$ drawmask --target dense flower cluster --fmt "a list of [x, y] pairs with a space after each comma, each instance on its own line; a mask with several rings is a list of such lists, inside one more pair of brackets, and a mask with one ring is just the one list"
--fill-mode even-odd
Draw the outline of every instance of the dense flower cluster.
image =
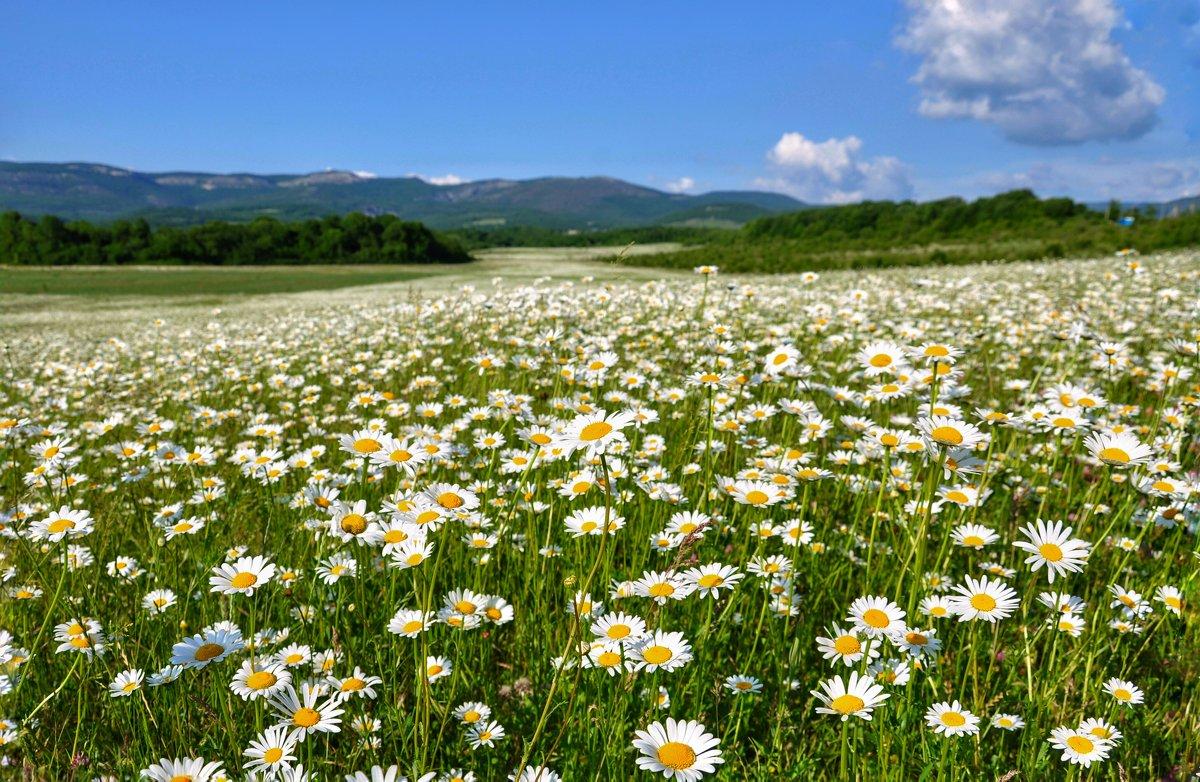
[[547, 282], [398, 300], [367, 293], [353, 308], [313, 302], [259, 316], [248, 309], [117, 328], [99, 322], [80, 333], [31, 332], [11, 349], [0, 391], [0, 565], [6, 599], [0, 607], [0, 749], [6, 762], [52, 778], [187, 780], [481, 780], [791, 778], [838, 773], [847, 778], [912, 779], [931, 766], [989, 778], [1018, 768], [1034, 779], [1116, 759], [1142, 779], [1197, 750], [1195, 709], [1185, 708], [1200, 657], [1188, 599], [1197, 571], [1200, 258], [1185, 256], [726, 281], [710, 266], [694, 279], [647, 283]]

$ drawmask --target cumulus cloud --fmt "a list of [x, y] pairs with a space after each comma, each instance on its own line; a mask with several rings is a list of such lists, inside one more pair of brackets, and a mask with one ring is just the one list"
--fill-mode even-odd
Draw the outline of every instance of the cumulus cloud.
[[1023, 170], [990, 172], [979, 175], [968, 187], [984, 192], [994, 193], [1019, 188], [1030, 188], [1042, 196], [1067, 195], [1078, 199], [1099, 201], [1115, 198], [1123, 201], [1154, 202], [1168, 201], [1200, 194], [1200, 159], [1145, 161], [1122, 161], [1101, 158], [1092, 160], [1075, 160], [1038, 162], [1027, 166]]
[[408, 176], [414, 176], [430, 184], [442, 186], [456, 185], [465, 183], [467, 180], [457, 175], [451, 173], [440, 176], [429, 176], [418, 173], [413, 173]]
[[863, 142], [854, 135], [815, 142], [796, 132], [784, 133], [767, 155], [773, 170], [772, 175], [755, 180], [757, 186], [789, 193], [805, 201], [825, 203], [844, 203], [872, 199], [899, 199], [911, 197], [912, 192], [907, 167], [894, 157], [865, 157], [862, 153]]
[[1036, 145], [1076, 144], [1092, 140], [1116, 140], [1138, 138], [1153, 127], [1166, 91], [1144, 71], [1134, 66], [1111, 34], [1126, 22], [1113, 0], [906, 0], [911, 15], [898, 40], [899, 45], [923, 58], [914, 80], [922, 91], [921, 113], [932, 118], [967, 118], [994, 124], [1012, 141]]
[[694, 189], [696, 185], [695, 179], [685, 176], [667, 183], [663, 187], [666, 192], [675, 193], [679, 194], [688, 192]]

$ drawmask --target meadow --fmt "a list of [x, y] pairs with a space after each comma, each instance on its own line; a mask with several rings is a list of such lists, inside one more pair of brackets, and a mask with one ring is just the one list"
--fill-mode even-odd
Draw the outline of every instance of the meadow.
[[116, 301], [91, 282], [27, 297], [0, 290], [0, 574], [0, 777], [58, 780], [446, 782], [616, 780], [1190, 779], [1200, 765], [1200, 634], [1196, 620], [1200, 376], [1200, 253], [774, 276], [723, 275], [714, 267], [677, 275], [601, 263], [596, 248], [565, 255], [506, 250], [473, 264], [373, 285], [263, 293], [148, 288]]

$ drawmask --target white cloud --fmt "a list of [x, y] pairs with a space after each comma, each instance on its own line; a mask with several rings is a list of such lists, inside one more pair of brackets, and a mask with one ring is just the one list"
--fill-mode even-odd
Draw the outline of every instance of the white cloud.
[[469, 181], [459, 176], [451, 173], [440, 176], [429, 176], [418, 173], [410, 173], [409, 176], [414, 176], [430, 184], [441, 186], [445, 186], [462, 184]]
[[1090, 160], [1073, 160], [1033, 163], [1021, 170], [990, 172], [978, 175], [967, 187], [989, 194], [1019, 188], [1029, 188], [1043, 196], [1068, 195], [1078, 200], [1093, 201], [1116, 199], [1124, 201], [1168, 201], [1200, 194], [1200, 159], [1145, 161], [1117, 161], [1105, 158]]
[[351, 172], [356, 176], [363, 179], [372, 179], [379, 178], [377, 174], [373, 172], [362, 170], [358, 170]]
[[667, 183], [662, 188], [667, 192], [679, 194], [688, 192], [694, 189], [696, 185], [695, 179], [685, 176]]
[[994, 124], [1011, 140], [1034, 145], [1072, 144], [1093, 140], [1133, 139], [1146, 133], [1157, 121], [1157, 110], [1166, 93], [1146, 72], [1134, 66], [1111, 34], [1126, 22], [1113, 0], [905, 0], [911, 13], [907, 26], [897, 39], [900, 46], [921, 56], [922, 62], [913, 80], [922, 90], [921, 114], [935, 118], [968, 118]]
[[912, 190], [907, 167], [894, 157], [865, 157], [861, 155], [862, 141], [854, 135], [816, 142], [795, 131], [784, 134], [766, 156], [774, 169], [772, 175], [757, 179], [754, 185], [788, 193], [808, 202], [843, 203], [872, 199], [901, 199], [911, 197]]

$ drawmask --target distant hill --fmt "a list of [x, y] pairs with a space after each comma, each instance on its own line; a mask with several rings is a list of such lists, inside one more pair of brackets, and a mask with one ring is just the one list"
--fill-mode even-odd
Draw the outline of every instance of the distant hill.
[[607, 177], [549, 177], [526, 180], [491, 179], [452, 185], [435, 185], [417, 177], [376, 177], [348, 171], [328, 171], [299, 175], [219, 174], [196, 172], [147, 173], [93, 163], [0, 163], [0, 211], [13, 210], [30, 215], [54, 214], [66, 220], [79, 219], [101, 222], [140, 216], [157, 225], [191, 225], [211, 220], [247, 221], [263, 215], [289, 221], [358, 211], [371, 216], [389, 214], [441, 228], [517, 225], [579, 230], [651, 225], [735, 226], [774, 213], [802, 209], [807, 205], [783, 194], [734, 190], [695, 195], [669, 193]]

